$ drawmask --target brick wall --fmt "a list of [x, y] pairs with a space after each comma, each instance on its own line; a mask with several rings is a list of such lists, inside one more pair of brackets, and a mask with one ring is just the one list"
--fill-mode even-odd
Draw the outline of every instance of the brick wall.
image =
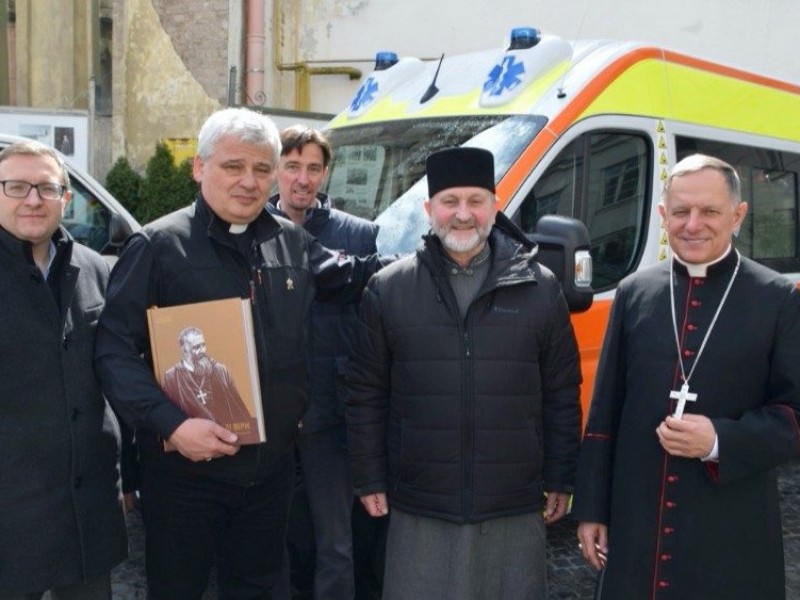
[[228, 74], [228, 32], [229, 4], [228, 0], [151, 0], [159, 18], [177, 53], [191, 74], [200, 84], [209, 96], [224, 104], [227, 98]]

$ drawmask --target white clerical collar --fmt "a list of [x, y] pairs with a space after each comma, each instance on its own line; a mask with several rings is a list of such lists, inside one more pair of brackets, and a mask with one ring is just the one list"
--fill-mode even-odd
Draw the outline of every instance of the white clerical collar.
[[246, 224], [238, 224], [232, 223], [229, 227], [229, 232], [232, 234], [239, 234], [244, 233], [247, 229], [249, 224], [245, 223]]
[[705, 263], [688, 263], [681, 259], [677, 254], [673, 253], [674, 260], [686, 268], [690, 277], [706, 277], [708, 267], [722, 261], [731, 251], [732, 245], [729, 245], [726, 251], [718, 258], [712, 261]]

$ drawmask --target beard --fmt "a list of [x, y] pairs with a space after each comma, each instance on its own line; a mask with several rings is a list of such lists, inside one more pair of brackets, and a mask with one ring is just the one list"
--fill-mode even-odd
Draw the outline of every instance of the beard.
[[211, 373], [212, 369], [212, 363], [211, 359], [207, 356], [201, 356], [193, 363], [194, 369], [196, 374], [200, 376], [205, 376]]
[[[434, 222], [433, 218], [429, 218], [430, 225], [433, 232], [440, 240], [444, 248], [450, 252], [459, 253], [467, 253], [481, 246], [488, 238], [491, 231], [492, 224], [489, 224], [484, 227], [479, 227], [474, 221], [468, 222], [462, 222], [454, 220], [444, 224], [438, 224]], [[471, 225], [475, 227], [467, 238], [459, 237], [459, 232], [453, 228], [459, 225]]]

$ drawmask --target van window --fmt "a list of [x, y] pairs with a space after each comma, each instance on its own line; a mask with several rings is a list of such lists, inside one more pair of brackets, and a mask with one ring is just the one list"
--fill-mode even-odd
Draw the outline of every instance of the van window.
[[[546, 123], [544, 117], [525, 115], [468, 116], [399, 120], [331, 130], [326, 132], [334, 149], [328, 180], [324, 190], [330, 197], [334, 207], [371, 220], [378, 217], [398, 200], [409, 203], [407, 193], [425, 176], [425, 160], [429, 154], [445, 148], [464, 145], [483, 147], [494, 153], [496, 180], [499, 180]], [[416, 209], [421, 213], [421, 200], [412, 194]], [[418, 236], [411, 243], [412, 250], [418, 241]]]
[[552, 162], [523, 201], [517, 220], [526, 234], [534, 233], [538, 219], [545, 215], [556, 214], [578, 218], [586, 225], [590, 235], [593, 264], [593, 288], [598, 291], [612, 286], [633, 270], [644, 243], [646, 222], [649, 214], [649, 192], [652, 184], [649, 180], [650, 144], [643, 136], [628, 133], [596, 131], [582, 135], [569, 144]]
[[71, 178], [70, 187], [72, 194], [72, 198], [65, 211], [62, 223], [75, 240], [101, 253], [105, 250], [109, 242], [110, 209], [101, 202], [77, 180]]
[[733, 165], [741, 179], [743, 200], [747, 201], [749, 206], [748, 212], [735, 243], [741, 253], [780, 272], [795, 272], [800, 270], [800, 254], [798, 250], [798, 176], [800, 172], [800, 154], [739, 144], [679, 136], [676, 140], [677, 156], [679, 160], [690, 154], [697, 152], [717, 157]]

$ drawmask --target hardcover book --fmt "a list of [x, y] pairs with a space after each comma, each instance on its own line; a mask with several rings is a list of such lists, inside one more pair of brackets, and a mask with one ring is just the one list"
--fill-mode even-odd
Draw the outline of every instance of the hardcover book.
[[238, 435], [241, 444], [255, 444], [267, 441], [266, 437], [257, 362], [250, 301], [239, 297], [221, 300], [147, 309], [147, 314], [154, 372], [166, 395], [190, 417], [211, 419]]

